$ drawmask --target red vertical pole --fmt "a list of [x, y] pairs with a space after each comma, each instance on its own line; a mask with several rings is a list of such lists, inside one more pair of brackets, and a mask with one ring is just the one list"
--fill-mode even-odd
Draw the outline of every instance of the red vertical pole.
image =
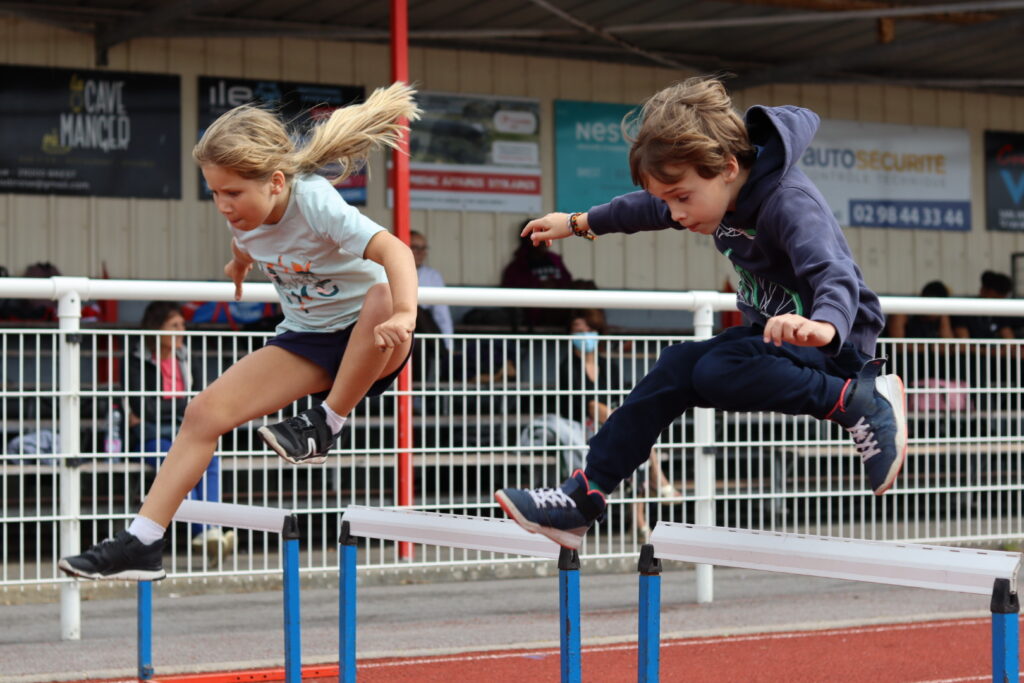
[[[399, 507], [413, 505], [413, 481], [414, 475], [411, 452], [412, 444], [412, 408], [410, 395], [412, 362], [409, 362], [399, 376], [398, 423], [397, 444], [398, 448], [397, 467], [397, 494]], [[393, 197], [393, 223], [396, 236], [404, 242], [409, 243], [410, 223], [408, 138], [408, 133], [402, 137], [399, 149], [392, 153], [393, 160], [391, 182]], [[409, 82], [408, 57], [408, 23], [407, 0], [391, 0], [391, 71], [392, 81]], [[408, 542], [399, 542], [399, 559], [404, 560], [413, 560], [413, 545]]]

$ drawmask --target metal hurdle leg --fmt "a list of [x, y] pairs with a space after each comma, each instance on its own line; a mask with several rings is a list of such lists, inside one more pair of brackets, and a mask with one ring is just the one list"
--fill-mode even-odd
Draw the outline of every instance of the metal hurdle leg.
[[638, 683], [655, 683], [659, 681], [660, 649], [660, 622], [661, 562], [654, 554], [654, 545], [644, 544], [641, 549], [638, 567], [639, 575], [638, 673]]
[[577, 551], [565, 548], [561, 548], [558, 560], [560, 597], [561, 645], [561, 683], [581, 683], [581, 678], [580, 594], [579, 587], [579, 577], [580, 561]]
[[[282, 545], [283, 597], [285, 649], [285, 678], [288, 683], [301, 683], [301, 629], [299, 587], [299, 549], [300, 529], [297, 516], [281, 509], [185, 499], [172, 519], [179, 522], [229, 526], [281, 534]], [[152, 595], [150, 582], [139, 582], [139, 677], [144, 680], [152, 677], [151, 648]], [[148, 667], [148, 676], [143, 676], [144, 665]]]
[[285, 679], [287, 683], [301, 683], [301, 624], [299, 591], [300, 587], [299, 572], [299, 543], [300, 533], [297, 517], [293, 514], [285, 518], [281, 536], [284, 556], [283, 569], [285, 652]]
[[[562, 548], [542, 535], [527, 532], [511, 520], [415, 511], [349, 506], [343, 514], [341, 543], [352, 549], [342, 548], [341, 568], [342, 618], [339, 659], [340, 679], [347, 683], [355, 680], [355, 544], [347, 537], [352, 536], [402, 542], [524, 555], [558, 560], [559, 571], [561, 634], [561, 681], [568, 683], [581, 683], [580, 597], [579, 592], [579, 557], [575, 551]], [[345, 678], [346, 670], [350, 670], [349, 678]]]
[[154, 671], [152, 664], [152, 581], [139, 581], [137, 589], [137, 644], [138, 666], [138, 678], [143, 681], [152, 679]]
[[356, 577], [357, 539], [350, 534], [349, 523], [343, 521], [339, 541], [340, 574], [339, 579], [340, 588], [339, 609], [339, 683], [356, 683]]
[[992, 655], [993, 671], [992, 680], [997, 683], [1017, 682], [1019, 678], [1019, 616], [1020, 608], [1017, 594], [1011, 591], [1011, 582], [1007, 579], [995, 579], [991, 603], [992, 621]]

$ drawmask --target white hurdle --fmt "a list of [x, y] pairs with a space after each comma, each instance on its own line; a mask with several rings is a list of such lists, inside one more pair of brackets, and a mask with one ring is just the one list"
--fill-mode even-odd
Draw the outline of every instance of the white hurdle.
[[561, 681], [572, 683], [581, 681], [581, 642], [579, 624], [579, 559], [576, 552], [563, 548], [544, 536], [529, 533], [509, 519], [476, 517], [405, 510], [371, 508], [351, 506], [343, 513], [339, 553], [340, 558], [341, 590], [339, 609], [339, 681], [353, 683], [356, 679], [356, 538], [361, 537], [556, 559], [559, 567], [561, 635]]
[[[640, 642], [640, 681], [658, 680], [659, 607], [656, 599], [644, 599], [644, 581], [660, 581], [660, 560], [670, 560], [768, 571], [992, 596], [993, 630], [993, 681], [1018, 681], [1018, 623], [1017, 577], [1021, 564], [1021, 553], [894, 542], [870, 541], [787, 533], [701, 526], [659, 521], [641, 555], [641, 632], [649, 635]], [[651, 594], [660, 595], [657, 586]]]
[[[273, 508], [201, 501], [187, 499], [182, 502], [172, 521], [240, 528], [282, 534], [282, 552], [285, 652], [285, 679], [287, 683], [301, 683], [301, 657], [299, 595], [299, 528], [297, 518], [289, 511]], [[152, 653], [152, 581], [141, 581], [138, 588], [138, 678], [145, 681], [153, 678]]]

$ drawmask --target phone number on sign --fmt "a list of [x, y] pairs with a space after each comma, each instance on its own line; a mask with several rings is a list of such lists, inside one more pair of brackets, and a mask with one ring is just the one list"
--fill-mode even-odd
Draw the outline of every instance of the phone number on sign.
[[970, 202], [930, 201], [849, 200], [849, 225], [861, 227], [910, 228], [944, 230], [970, 230]]

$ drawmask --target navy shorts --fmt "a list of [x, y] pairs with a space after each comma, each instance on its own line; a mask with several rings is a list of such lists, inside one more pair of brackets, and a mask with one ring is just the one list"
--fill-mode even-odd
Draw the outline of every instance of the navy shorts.
[[[316, 364], [325, 370], [332, 379], [336, 376], [354, 326], [354, 324], [346, 328], [332, 332], [304, 332], [286, 331], [277, 335], [266, 342], [267, 345], [277, 346], [302, 357]], [[398, 368], [390, 374], [375, 381], [366, 393], [366, 396], [377, 396], [385, 392], [408, 362], [413, 347], [410, 347], [409, 353]]]

